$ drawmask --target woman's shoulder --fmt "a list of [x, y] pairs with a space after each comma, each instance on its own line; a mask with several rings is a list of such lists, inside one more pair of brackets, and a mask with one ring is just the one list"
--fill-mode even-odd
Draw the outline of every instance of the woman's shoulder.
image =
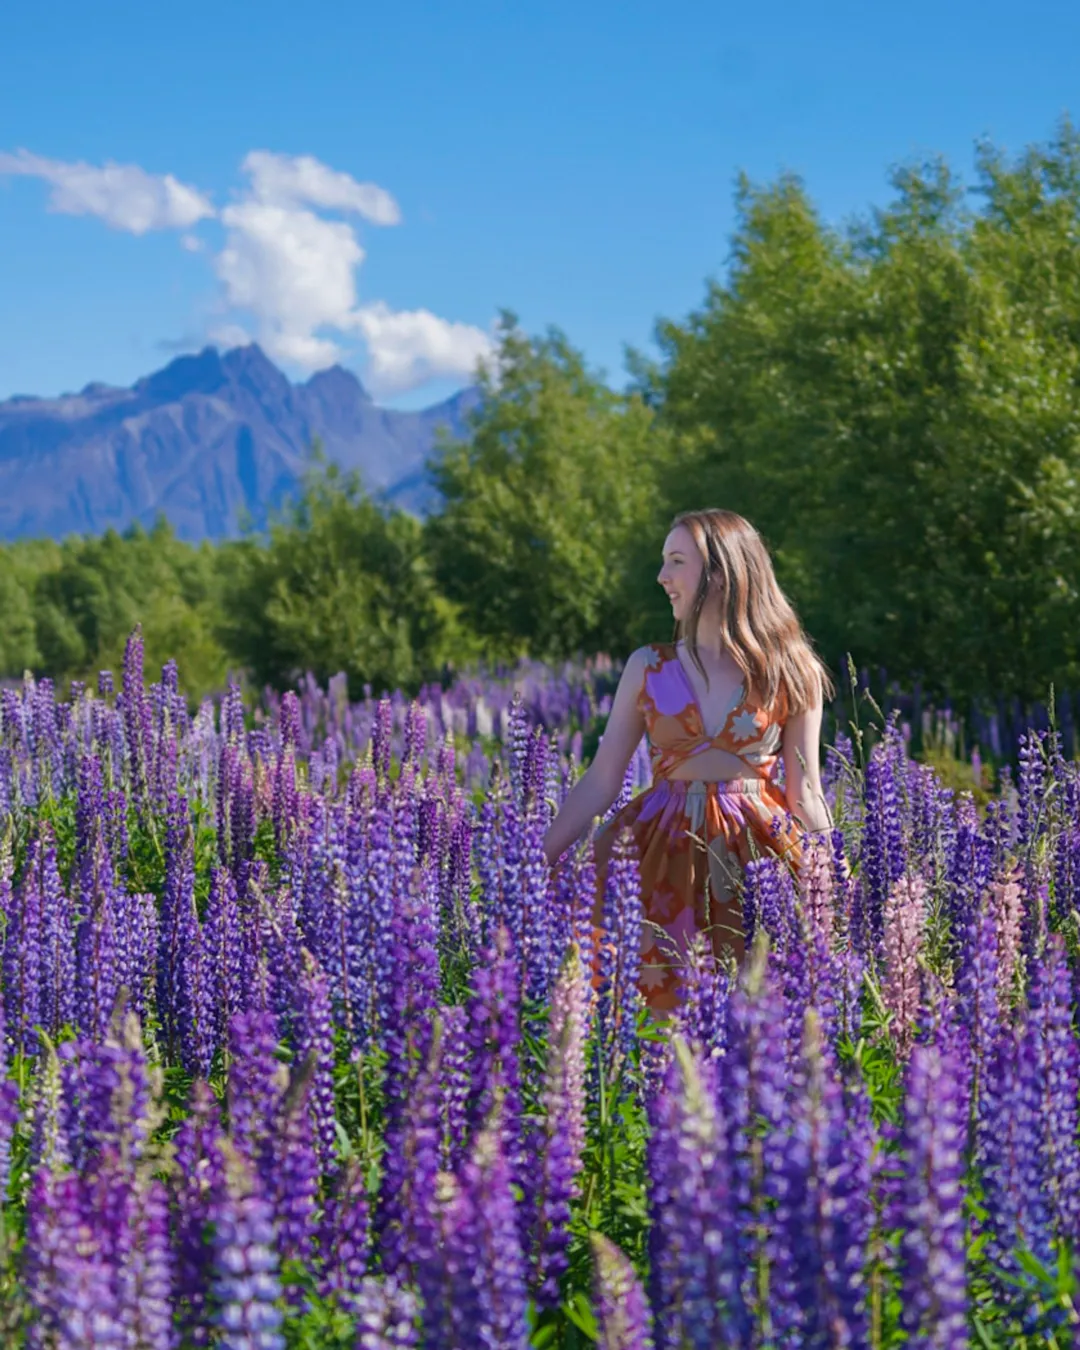
[[625, 668], [641, 678], [650, 670], [655, 670], [675, 657], [675, 646], [669, 643], [650, 643], [637, 648], [629, 655]]
[[632, 653], [630, 659], [639, 661], [644, 664], [656, 665], [663, 661], [673, 659], [676, 655], [676, 644], [669, 642], [654, 642], [639, 647]]
[[646, 680], [650, 673], [659, 670], [674, 653], [674, 648], [669, 644], [646, 644], [631, 652], [624, 665], [620, 682], [625, 687], [631, 687], [640, 698], [645, 688]]

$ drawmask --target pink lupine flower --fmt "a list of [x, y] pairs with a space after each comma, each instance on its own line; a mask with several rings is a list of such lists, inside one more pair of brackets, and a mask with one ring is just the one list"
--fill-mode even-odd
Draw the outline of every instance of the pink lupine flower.
[[994, 917], [997, 945], [998, 969], [998, 990], [999, 1006], [1002, 1013], [1006, 1013], [1014, 990], [1017, 968], [1021, 950], [1021, 930], [1023, 910], [1023, 897], [1021, 888], [1016, 880], [996, 880], [990, 887], [990, 908]]
[[886, 903], [884, 923], [884, 939], [886, 970], [883, 994], [885, 1004], [892, 1017], [892, 1028], [899, 1052], [905, 1059], [912, 1046], [914, 1027], [920, 1004], [920, 984], [918, 957], [923, 945], [926, 919], [926, 883], [919, 876], [903, 876], [893, 883]]
[[823, 932], [829, 938], [832, 934], [834, 923], [834, 878], [831, 842], [821, 834], [808, 836], [799, 875], [799, 900], [804, 921], [813, 928]]

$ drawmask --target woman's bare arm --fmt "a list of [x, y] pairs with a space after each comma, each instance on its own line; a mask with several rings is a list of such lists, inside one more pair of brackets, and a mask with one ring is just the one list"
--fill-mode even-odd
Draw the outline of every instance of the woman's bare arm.
[[630, 656], [622, 673], [605, 730], [592, 763], [566, 798], [545, 836], [544, 849], [548, 862], [553, 863], [587, 830], [595, 818], [606, 811], [620, 791], [629, 762], [645, 731], [645, 725], [639, 702], [647, 659], [647, 649], [639, 649]]
[[782, 742], [785, 770], [785, 791], [789, 810], [811, 833], [829, 829], [832, 823], [820, 780], [820, 753], [819, 746], [823, 708], [818, 702], [810, 708], [789, 718], [784, 726]]

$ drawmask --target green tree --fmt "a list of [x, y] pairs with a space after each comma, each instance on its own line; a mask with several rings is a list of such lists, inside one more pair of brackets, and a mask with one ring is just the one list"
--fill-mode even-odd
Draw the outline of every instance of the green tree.
[[452, 662], [470, 659], [474, 652], [454, 606], [439, 593], [424, 553], [422, 525], [410, 515], [374, 502], [363, 490], [358, 477], [343, 475], [333, 465], [310, 476], [302, 496], [272, 525], [267, 542], [249, 538], [222, 548], [225, 615], [221, 631], [229, 649], [258, 681], [280, 686], [309, 670], [322, 681], [344, 670], [353, 697], [360, 697], [366, 683], [378, 690], [400, 687], [413, 691]]
[[522, 335], [512, 314], [503, 314], [494, 369], [481, 374], [482, 398], [467, 442], [444, 444], [431, 459], [430, 471], [442, 495], [442, 506], [428, 521], [426, 535], [439, 583], [492, 653], [557, 658], [578, 651], [621, 650], [642, 624], [631, 597], [643, 558], [656, 558], [662, 536], [661, 518], [657, 513], [657, 483], [667, 466], [663, 437], [657, 432], [654, 415], [639, 394], [619, 395], [607, 387], [556, 329], [537, 341]]
[[1077, 528], [1080, 295], [1080, 140], [1067, 122], [1049, 147], [1030, 150], [1011, 167], [986, 146], [978, 154], [978, 211], [945, 165], [937, 161], [893, 173], [893, 203], [842, 233], [824, 227], [795, 178], [761, 190], [742, 182], [731, 270], [687, 321], [658, 326], [662, 361], [642, 372], [647, 394], [691, 469], [668, 493], [672, 507], [705, 500], [741, 511], [759, 525], [777, 555], [779, 575], [834, 667], [846, 652], [939, 694], [1044, 696], [1048, 682], [1074, 683], [1080, 675], [1080, 535]]
[[[32, 597], [34, 669], [58, 679], [90, 676], [99, 669], [118, 667], [128, 635], [137, 622], [143, 625], [149, 670], [176, 658], [186, 689], [194, 695], [222, 686], [228, 657], [213, 633], [218, 622], [216, 554], [209, 544], [197, 548], [178, 540], [164, 518], [148, 532], [136, 525], [121, 534], [111, 530], [99, 537], [72, 538], [46, 548], [15, 545], [11, 553], [23, 561], [26, 589]], [[5, 673], [17, 673], [7, 659]]]

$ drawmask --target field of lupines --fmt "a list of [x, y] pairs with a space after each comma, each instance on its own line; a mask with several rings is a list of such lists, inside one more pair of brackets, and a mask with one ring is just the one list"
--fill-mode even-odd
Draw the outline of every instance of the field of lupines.
[[[108, 675], [59, 704], [45, 680], [0, 696], [0, 910], [4, 914], [0, 1108], [0, 1344], [36, 1347], [587, 1347], [1066, 1347], [1080, 1336], [1079, 1057], [1073, 1011], [1080, 986], [1080, 767], [1064, 759], [1052, 729], [1024, 737], [1016, 779], [983, 811], [908, 757], [902, 725], [837, 736], [825, 769], [837, 830], [814, 845], [798, 886], [770, 860], [751, 864], [744, 897], [754, 956], [735, 974], [698, 952], [674, 1026], [650, 1025], [634, 991], [640, 920], [635, 863], [622, 851], [611, 870], [600, 949], [594, 949], [591, 860], [585, 848], [548, 877], [540, 840], [610, 698], [612, 671], [596, 664], [349, 706], [340, 687], [302, 689], [246, 710], [237, 689], [190, 717], [171, 665], [147, 687], [136, 632], [116, 692]], [[632, 793], [649, 770], [636, 758], [623, 792]]]

